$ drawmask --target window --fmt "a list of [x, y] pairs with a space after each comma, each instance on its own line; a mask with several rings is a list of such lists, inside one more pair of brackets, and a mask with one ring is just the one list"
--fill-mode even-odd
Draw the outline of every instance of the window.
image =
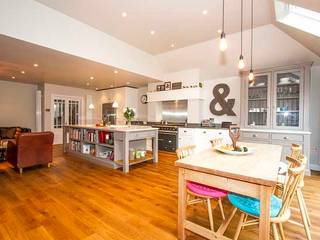
[[320, 13], [315, 11], [314, 11], [304, 8], [278, 0], [275, 0], [275, 5], [276, 19], [277, 21], [290, 26], [312, 34], [316, 36], [320, 37]]

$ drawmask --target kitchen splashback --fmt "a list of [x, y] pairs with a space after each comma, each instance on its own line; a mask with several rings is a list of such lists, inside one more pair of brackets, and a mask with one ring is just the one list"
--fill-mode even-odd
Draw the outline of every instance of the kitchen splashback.
[[162, 104], [162, 120], [170, 122], [185, 122], [187, 121], [188, 111], [188, 101], [186, 100], [177, 100], [173, 101], [163, 101]]

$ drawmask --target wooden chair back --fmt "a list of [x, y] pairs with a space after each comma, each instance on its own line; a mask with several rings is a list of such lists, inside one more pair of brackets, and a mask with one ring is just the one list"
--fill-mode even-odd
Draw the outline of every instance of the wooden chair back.
[[196, 147], [195, 145], [188, 145], [190, 146], [185, 146], [177, 149], [176, 152], [178, 159], [180, 159], [193, 155]]
[[291, 153], [290, 157], [295, 158], [293, 159], [298, 159], [302, 153], [302, 146], [297, 144], [292, 144], [291, 147]]
[[[282, 197], [282, 207], [278, 215], [278, 217], [280, 217], [286, 213], [289, 208], [294, 197], [296, 193], [297, 188], [300, 182], [304, 175], [305, 168], [305, 164], [296, 159], [294, 159], [294, 163], [292, 163], [292, 167], [288, 169], [288, 176], [287, 180], [285, 184], [284, 191]], [[294, 158], [287, 157], [291, 160]]]

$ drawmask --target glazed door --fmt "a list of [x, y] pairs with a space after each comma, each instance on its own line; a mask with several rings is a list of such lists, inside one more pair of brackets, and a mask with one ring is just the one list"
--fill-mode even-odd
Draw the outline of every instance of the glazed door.
[[54, 144], [62, 144], [63, 136], [63, 126], [66, 125], [77, 125], [81, 123], [81, 98], [64, 96], [53, 96], [52, 99], [52, 109], [51, 120], [52, 118], [51, 128], [54, 134]]
[[274, 109], [274, 113], [273, 124], [274, 128], [298, 129], [302, 128], [303, 104], [303, 95], [302, 97], [303, 89], [303, 72], [299, 69], [292, 69], [294, 70], [280, 71], [274, 73], [274, 102], [275, 104]]

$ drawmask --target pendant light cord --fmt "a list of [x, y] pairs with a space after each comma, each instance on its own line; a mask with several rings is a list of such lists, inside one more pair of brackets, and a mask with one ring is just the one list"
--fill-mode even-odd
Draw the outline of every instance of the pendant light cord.
[[225, 8], [224, 0], [222, 2], [222, 33], [224, 33], [224, 18], [225, 12], [224, 14]]
[[252, 71], [253, 63], [253, 0], [251, 2], [251, 69]]
[[241, 0], [241, 57], [243, 53], [243, 0]]

